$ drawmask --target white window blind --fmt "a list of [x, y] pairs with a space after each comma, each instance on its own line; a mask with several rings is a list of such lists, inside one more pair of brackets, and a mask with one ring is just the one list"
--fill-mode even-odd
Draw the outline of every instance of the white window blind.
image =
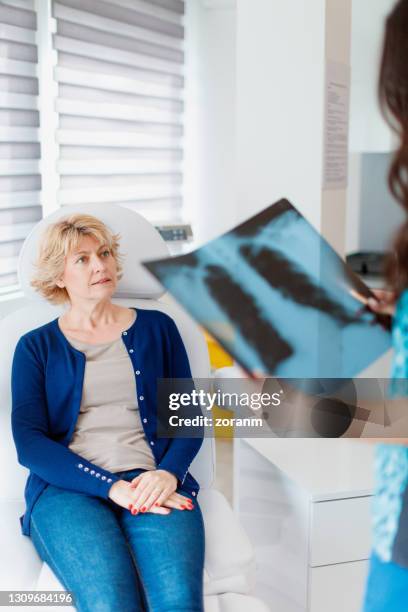
[[55, 103], [58, 116], [57, 138], [59, 154], [57, 166], [59, 176], [58, 205], [67, 205], [96, 202], [125, 205], [139, 211], [152, 221], [179, 220], [182, 201], [182, 166], [184, 58], [184, 1], [177, 0], [53, 0], [53, 15], [56, 20], [54, 47], [57, 52], [55, 78], [58, 84], [58, 98]]
[[22, 244], [29, 231], [41, 217], [40, 193], [41, 181], [39, 170], [40, 149], [38, 128], [39, 124], [38, 103], [37, 55], [36, 34], [36, 17], [32, 0], [6, 0], [0, 3], [0, 288], [17, 286], [17, 276], [16, 272], [18, 255]]

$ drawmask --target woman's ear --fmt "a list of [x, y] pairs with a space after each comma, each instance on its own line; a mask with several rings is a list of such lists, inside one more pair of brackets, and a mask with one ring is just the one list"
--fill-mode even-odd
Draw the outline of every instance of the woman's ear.
[[64, 288], [65, 286], [64, 281], [63, 283], [62, 279], [57, 279], [56, 284], [59, 288]]

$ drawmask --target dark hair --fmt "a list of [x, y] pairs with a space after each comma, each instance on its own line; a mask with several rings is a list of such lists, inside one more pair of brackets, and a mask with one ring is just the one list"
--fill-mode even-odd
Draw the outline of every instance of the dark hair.
[[388, 181], [391, 192], [404, 209], [407, 215], [406, 221], [397, 232], [394, 241], [393, 250], [386, 260], [385, 272], [388, 285], [395, 291], [397, 298], [404, 289], [408, 288], [408, 0], [399, 0], [386, 21], [385, 31], [379, 79], [379, 98], [382, 112], [386, 121], [398, 135], [399, 139], [398, 149], [395, 153], [389, 170]]

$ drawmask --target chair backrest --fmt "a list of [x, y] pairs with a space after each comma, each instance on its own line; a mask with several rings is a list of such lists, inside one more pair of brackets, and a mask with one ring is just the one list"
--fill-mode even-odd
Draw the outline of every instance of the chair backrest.
[[[0, 320], [1, 353], [0, 358], [0, 395], [2, 402], [0, 413], [0, 459], [3, 469], [0, 474], [0, 498], [22, 499], [28, 470], [18, 464], [10, 425], [11, 403], [10, 380], [12, 359], [18, 339], [26, 332], [50, 321], [64, 312], [65, 307], [51, 305], [34, 291], [30, 285], [40, 238], [46, 226], [64, 216], [78, 212], [94, 215], [100, 219], [115, 233], [120, 233], [120, 251], [125, 255], [123, 274], [112, 301], [121, 305], [160, 310], [171, 316], [176, 323], [186, 348], [194, 378], [210, 378], [210, 368], [208, 350], [203, 333], [187, 312], [171, 298], [153, 276], [141, 265], [139, 261], [169, 256], [168, 248], [158, 231], [142, 216], [126, 208], [117, 206], [91, 205], [60, 209], [37, 224], [25, 241], [20, 255], [18, 268], [19, 280], [27, 300], [26, 305]], [[190, 467], [190, 471], [204, 489], [210, 487], [215, 477], [215, 447], [213, 438], [206, 438], [199, 452]]]

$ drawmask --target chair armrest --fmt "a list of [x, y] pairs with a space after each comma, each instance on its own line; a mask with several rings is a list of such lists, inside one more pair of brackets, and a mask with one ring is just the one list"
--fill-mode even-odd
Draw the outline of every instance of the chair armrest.
[[1, 569], [0, 576], [0, 590], [34, 590], [42, 565], [42, 561], [38, 555], [29, 537], [22, 535], [19, 518], [25, 512], [25, 504], [22, 500], [8, 499], [0, 499], [0, 565]]
[[[250, 592], [253, 588], [255, 583], [255, 573], [256, 567], [254, 550], [251, 543], [228, 502], [222, 493], [210, 487], [210, 489], [200, 490], [198, 501], [199, 501], [205, 524], [205, 570], [209, 583], [204, 591], [208, 594], [216, 592], [223, 592], [227, 590], [244, 593]], [[219, 590], [222, 584], [224, 586], [223, 590]]]

